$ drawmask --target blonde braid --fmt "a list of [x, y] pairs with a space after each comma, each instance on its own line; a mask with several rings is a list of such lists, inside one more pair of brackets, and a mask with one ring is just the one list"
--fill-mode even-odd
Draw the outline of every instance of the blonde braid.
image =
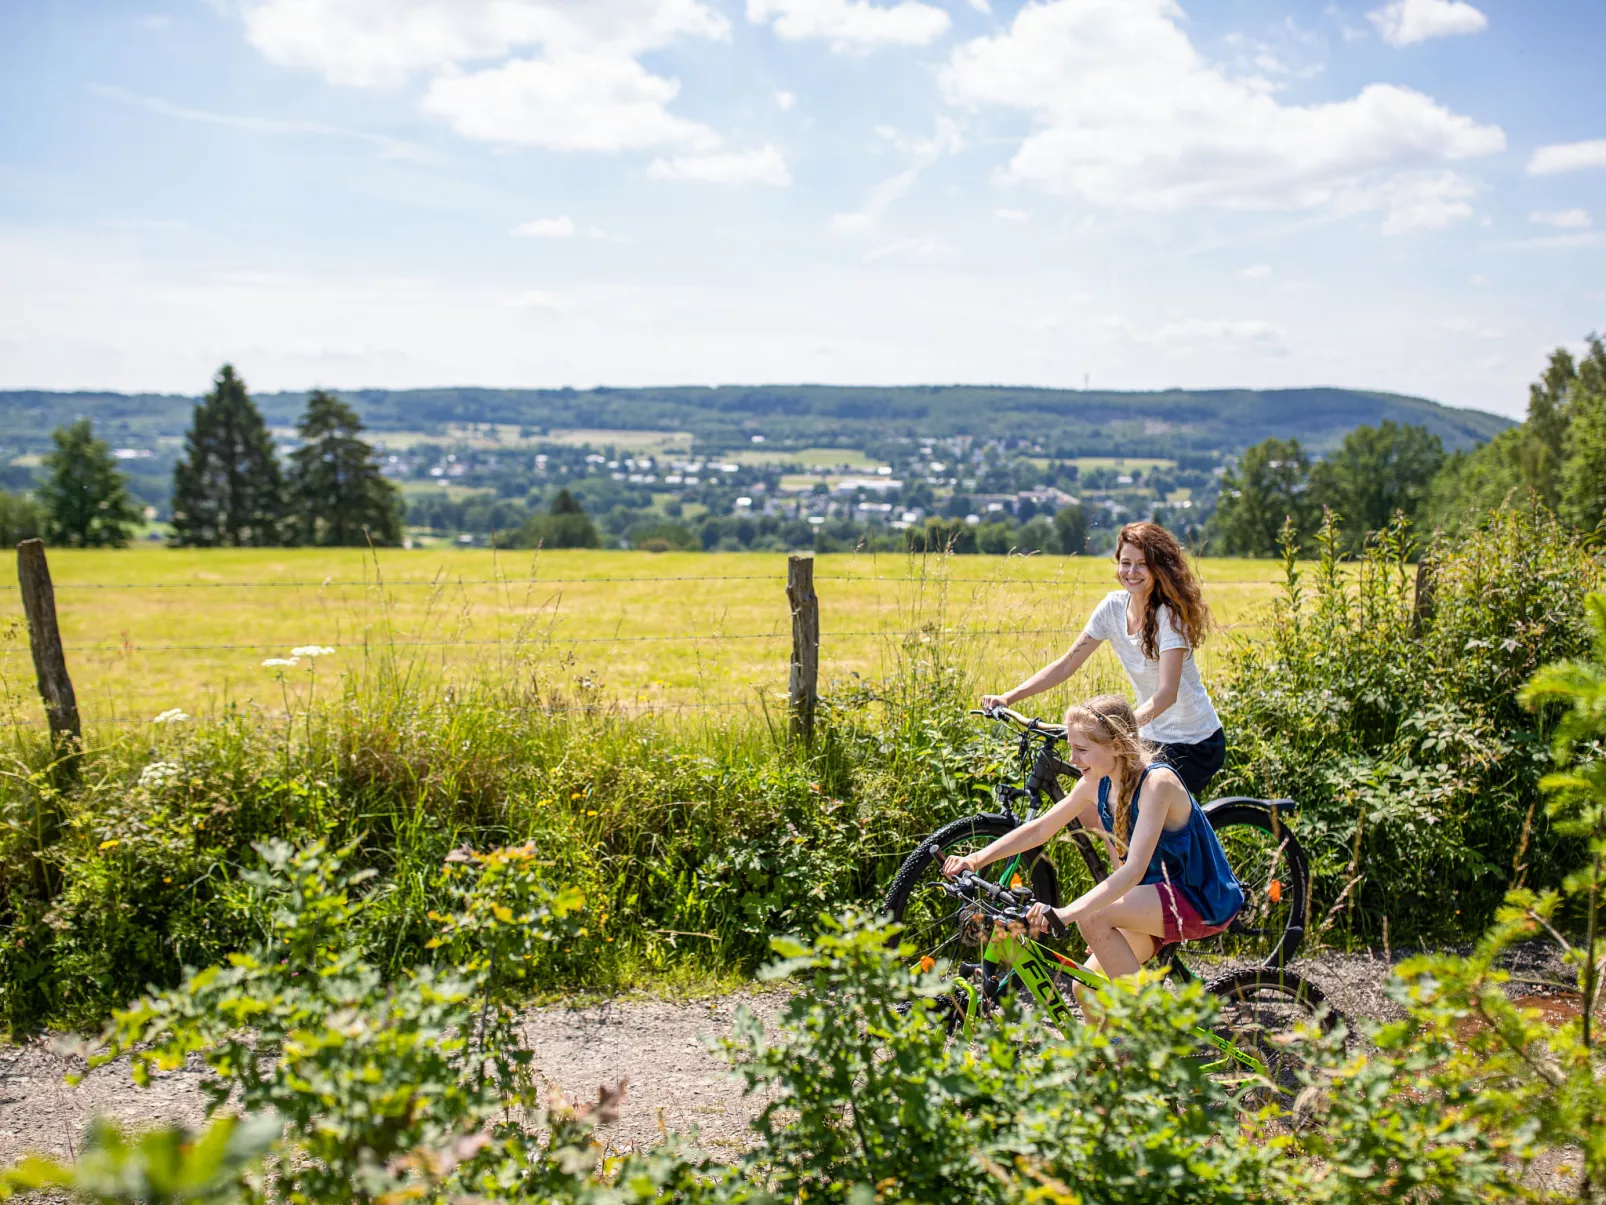
[[1115, 695], [1102, 695], [1068, 709], [1065, 718], [1066, 729], [1074, 727], [1097, 743], [1111, 749], [1115, 759], [1120, 785], [1114, 813], [1114, 837], [1124, 858], [1133, 826], [1133, 805], [1138, 780], [1153, 758], [1153, 748], [1140, 734], [1132, 707], [1125, 698]]

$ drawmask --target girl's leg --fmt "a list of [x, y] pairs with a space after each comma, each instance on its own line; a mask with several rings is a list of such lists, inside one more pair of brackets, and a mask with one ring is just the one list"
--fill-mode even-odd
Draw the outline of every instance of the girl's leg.
[[[1165, 932], [1163, 908], [1158, 888], [1153, 885], [1140, 885], [1131, 889], [1114, 904], [1078, 922], [1078, 926], [1090, 950], [1089, 969], [1112, 978], [1134, 974], [1147, 959], [1152, 956]], [[1084, 1015], [1088, 1016], [1090, 993], [1078, 983], [1074, 989]]]

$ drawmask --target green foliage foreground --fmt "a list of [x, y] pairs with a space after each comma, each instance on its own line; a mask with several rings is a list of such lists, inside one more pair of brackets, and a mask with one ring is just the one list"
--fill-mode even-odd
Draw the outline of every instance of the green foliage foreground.
[[[201, 1135], [161, 1128], [134, 1139], [97, 1122], [76, 1166], [33, 1158], [0, 1175], [0, 1194], [50, 1187], [98, 1202], [531, 1202], [977, 1202], [987, 1205], [1100, 1202], [1472, 1202], [1606, 1198], [1606, 1076], [1588, 1018], [1595, 1003], [1596, 916], [1606, 878], [1606, 789], [1588, 770], [1552, 782], [1567, 829], [1585, 840], [1590, 864], [1567, 885], [1590, 917], [1589, 941], [1568, 955], [1577, 967], [1583, 1016], [1555, 1030], [1506, 1002], [1496, 959], [1506, 945], [1547, 925], [1560, 897], [1516, 893], [1473, 957], [1418, 959], [1395, 986], [1408, 1018], [1368, 1032], [1372, 1047], [1309, 1033], [1307, 1084], [1290, 1111], [1264, 1101], [1266, 1084], [1208, 1076], [1191, 1031], [1211, 1022], [1214, 1002], [1196, 982], [1174, 991], [1149, 976], [1109, 986], [1098, 996], [1106, 1025], [1053, 1033], [1009, 1021], [970, 1047], [948, 1039], [941, 1010], [942, 968], [920, 975], [883, 924], [828, 919], [814, 940], [778, 939], [770, 976], [798, 981], [775, 1034], [745, 1013], [724, 1051], [749, 1090], [764, 1100], [749, 1151], [729, 1163], [696, 1153], [695, 1136], [622, 1157], [606, 1157], [595, 1135], [626, 1106], [620, 1089], [584, 1111], [538, 1098], [499, 966], [519, 965], [539, 947], [577, 939], [589, 917], [578, 892], [548, 888], [533, 847], [451, 856], [456, 911], [438, 915], [440, 959], [388, 980], [349, 943], [354, 921], [384, 895], [322, 845], [265, 847], [251, 882], [270, 904], [272, 930], [250, 950], [116, 1012], [90, 1065], [131, 1056], [137, 1082], [200, 1057], [214, 1119]], [[1590, 695], [1571, 691], [1577, 733], [1603, 734], [1599, 665]], [[1570, 1164], [1546, 1187], [1530, 1173], [1535, 1159], [1560, 1153]], [[1597, 606], [1601, 656], [1606, 656], [1606, 600]], [[1554, 678], [1535, 690], [1568, 691]]]

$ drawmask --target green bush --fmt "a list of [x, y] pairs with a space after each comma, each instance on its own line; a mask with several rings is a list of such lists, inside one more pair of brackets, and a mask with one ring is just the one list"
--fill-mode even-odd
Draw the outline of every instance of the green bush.
[[1581, 653], [1588, 646], [1582, 599], [1599, 579], [1599, 564], [1585, 545], [1542, 506], [1495, 510], [1482, 528], [1421, 550], [1432, 593], [1419, 610], [1412, 542], [1401, 523], [1372, 539], [1358, 562], [1344, 563], [1338, 521], [1330, 512], [1320, 536], [1321, 557], [1314, 567], [1299, 565], [1287, 548], [1285, 590], [1263, 638], [1238, 641], [1214, 692], [1228, 732], [1228, 763], [1214, 785], [1218, 792], [1297, 799], [1299, 837], [1312, 856], [1318, 906], [1312, 925], [1331, 923], [1358, 939], [1453, 940], [1488, 923], [1512, 884], [1556, 885], [1562, 874], [1556, 835], [1539, 806], [1545, 751], [1546, 713], [1530, 714], [1519, 705], [1516, 691], [1542, 664]]

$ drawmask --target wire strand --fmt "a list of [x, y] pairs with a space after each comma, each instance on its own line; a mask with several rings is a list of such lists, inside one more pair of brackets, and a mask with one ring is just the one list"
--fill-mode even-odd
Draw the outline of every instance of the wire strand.
[[[768, 575], [650, 576], [571, 578], [516, 578], [364, 580], [308, 580], [120, 583], [52, 582], [53, 589], [127, 591], [182, 589], [262, 588], [361, 588], [492, 586], [524, 586], [668, 582], [785, 582], [784, 576]], [[1098, 586], [1102, 582], [1075, 580], [1069, 581], [926, 576], [862, 575], [816, 575], [814, 581], [871, 582], [925, 582], [933, 584], [970, 584], [1004, 586]], [[1235, 585], [1281, 585], [1276, 579], [1246, 579], [1202, 580], [1205, 587]], [[1, 589], [19, 590], [17, 582], [0, 582]]]

